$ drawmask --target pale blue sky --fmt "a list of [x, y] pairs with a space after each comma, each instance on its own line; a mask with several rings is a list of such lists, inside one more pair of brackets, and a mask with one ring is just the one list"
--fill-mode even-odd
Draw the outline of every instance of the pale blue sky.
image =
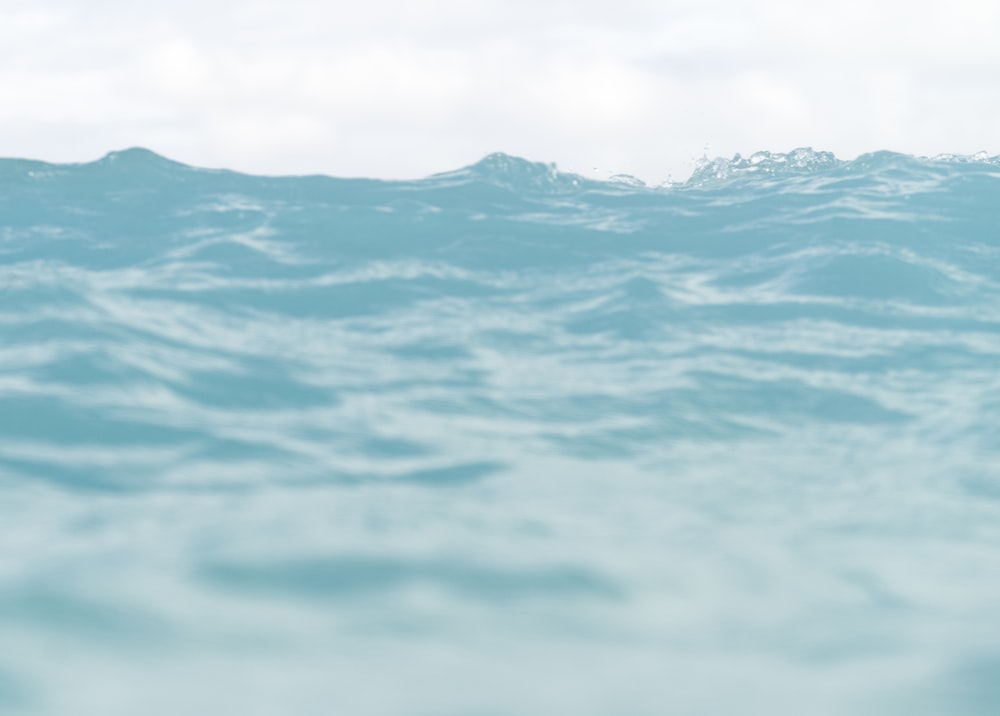
[[188, 163], [257, 172], [412, 177], [465, 165], [492, 151], [507, 151], [593, 177], [626, 171], [652, 182], [684, 177], [706, 149], [713, 156], [810, 145], [846, 157], [881, 148], [920, 154], [1000, 152], [1000, 4], [983, 0], [917, 1], [844, 0], [821, 7], [795, 0], [645, 1], [459, 0], [319, 2], [312, 0], [177, 0], [159, 5], [118, 0], [0, 0], [0, 154], [63, 161], [91, 160], [111, 150], [139, 144]]

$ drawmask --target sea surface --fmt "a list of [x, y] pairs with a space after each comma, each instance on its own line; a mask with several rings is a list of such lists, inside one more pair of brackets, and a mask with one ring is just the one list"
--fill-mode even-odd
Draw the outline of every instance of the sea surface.
[[80, 165], [0, 159], [0, 713], [69, 716], [731, 716], [993, 716], [1000, 712], [1000, 157], [868, 154], [847, 162], [810, 149], [702, 162], [686, 183], [652, 187], [626, 175], [599, 182], [504, 154], [418, 181], [258, 176], [189, 167], [138, 148]]

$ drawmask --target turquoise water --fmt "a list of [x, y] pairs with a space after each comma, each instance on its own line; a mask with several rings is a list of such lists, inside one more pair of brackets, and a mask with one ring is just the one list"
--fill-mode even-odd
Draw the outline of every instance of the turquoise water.
[[1000, 157], [917, 158], [885, 152], [846, 161], [808, 150], [704, 162], [686, 184], [652, 188], [627, 176], [600, 183], [503, 154], [420, 181], [262, 177], [195, 169], [136, 148], [78, 166], [0, 159], [0, 712], [15, 714], [171, 715], [546, 716], [996, 714], [1000, 699]]

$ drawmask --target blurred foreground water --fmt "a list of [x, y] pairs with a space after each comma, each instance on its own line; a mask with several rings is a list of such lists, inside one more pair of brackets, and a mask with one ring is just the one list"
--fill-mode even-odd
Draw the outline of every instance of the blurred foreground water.
[[846, 162], [809, 150], [704, 163], [687, 184], [652, 189], [626, 176], [599, 183], [506, 155], [420, 181], [259, 177], [190, 168], [143, 150], [127, 150], [81, 166], [0, 159], [0, 712], [12, 714], [390, 716], [994, 715], [1000, 708], [1000, 160], [983, 156], [923, 159], [882, 152]]

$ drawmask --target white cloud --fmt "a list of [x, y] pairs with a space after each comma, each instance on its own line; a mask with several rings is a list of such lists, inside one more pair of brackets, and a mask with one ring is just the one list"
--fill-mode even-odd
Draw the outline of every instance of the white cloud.
[[157, 92], [176, 101], [204, 101], [222, 89], [218, 74], [218, 69], [195, 44], [186, 40], [173, 40], [153, 45], [141, 55], [139, 71]]
[[468, 163], [493, 150], [521, 153], [578, 172], [630, 172], [654, 181], [685, 174], [707, 143], [718, 154], [811, 145], [847, 156], [883, 148], [918, 153], [1000, 151], [1000, 96], [992, 89], [1000, 70], [1000, 5], [979, 1], [846, 0], [825, 7], [784, 0], [685, 2], [622, 1], [615, 3], [509, 0], [429, 0], [420, 4], [389, 0], [363, 2], [188, 0], [141, 6], [122, 0], [94, 0], [85, 7], [62, 0], [38, 0], [30, 7], [0, 0], [0, 155], [31, 156], [62, 161], [92, 159], [114, 148], [139, 144], [184, 161], [265, 173], [322, 172], [341, 175], [418, 176]]

